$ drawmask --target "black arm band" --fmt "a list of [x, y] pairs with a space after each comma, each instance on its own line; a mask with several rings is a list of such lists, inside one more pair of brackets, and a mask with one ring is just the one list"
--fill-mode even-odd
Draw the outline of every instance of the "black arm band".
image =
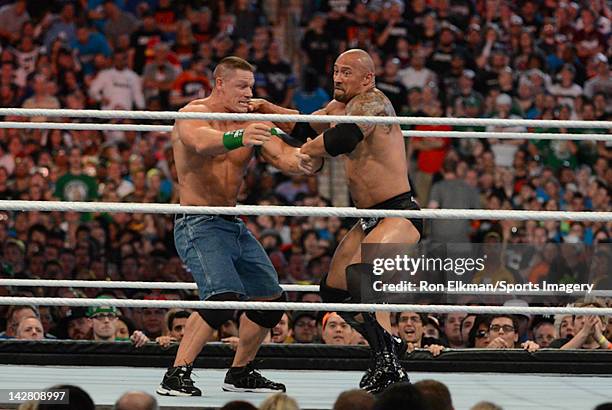
[[298, 140], [303, 143], [305, 143], [309, 137], [313, 139], [318, 136], [318, 133], [312, 128], [308, 122], [296, 122], [290, 134], [294, 138]]
[[359, 142], [363, 140], [364, 136], [360, 128], [355, 124], [341, 123], [325, 131], [323, 135], [324, 139], [324, 146], [327, 153], [334, 157], [341, 154], [346, 154], [352, 152]]

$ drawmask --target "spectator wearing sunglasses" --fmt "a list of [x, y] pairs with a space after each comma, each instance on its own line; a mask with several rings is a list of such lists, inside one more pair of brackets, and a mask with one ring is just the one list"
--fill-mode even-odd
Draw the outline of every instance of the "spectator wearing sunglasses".
[[473, 325], [469, 332], [468, 336], [467, 347], [470, 348], [487, 348], [490, 342], [489, 336], [490, 316], [486, 315], [477, 315], [474, 320]]

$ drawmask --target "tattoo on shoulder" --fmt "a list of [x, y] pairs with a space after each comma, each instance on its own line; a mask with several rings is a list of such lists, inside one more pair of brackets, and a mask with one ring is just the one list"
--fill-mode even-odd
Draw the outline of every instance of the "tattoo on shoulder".
[[[354, 97], [346, 106], [346, 115], [363, 116], [396, 116], [393, 106], [389, 100], [381, 91], [375, 89]], [[358, 124], [364, 135], [366, 136], [372, 133], [377, 126], [373, 124]], [[390, 133], [393, 125], [379, 125], [386, 133]]]

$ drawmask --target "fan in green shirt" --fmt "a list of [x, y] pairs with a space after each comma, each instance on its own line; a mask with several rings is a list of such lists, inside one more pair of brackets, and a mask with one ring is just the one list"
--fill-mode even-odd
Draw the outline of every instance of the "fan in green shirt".
[[85, 174], [81, 174], [75, 175], [69, 172], [60, 177], [57, 182], [54, 196], [64, 201], [92, 201], [98, 197], [97, 189], [98, 185], [95, 179]]
[[68, 158], [69, 164], [69, 170], [58, 179], [55, 190], [54, 195], [57, 198], [64, 201], [91, 201], [98, 198], [98, 188], [96, 179], [88, 175], [83, 172], [81, 149], [74, 147], [70, 149]]

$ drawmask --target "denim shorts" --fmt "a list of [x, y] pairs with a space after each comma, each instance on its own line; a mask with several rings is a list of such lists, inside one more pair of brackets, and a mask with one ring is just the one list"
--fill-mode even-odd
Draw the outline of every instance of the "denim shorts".
[[190, 271], [198, 287], [200, 299], [205, 300], [212, 296], [224, 293], [235, 293], [243, 299], [266, 298], [278, 297], [282, 293], [277, 274], [267, 254], [261, 245], [240, 219], [226, 216], [210, 215], [177, 215], [174, 228], [175, 243], [179, 256]]

